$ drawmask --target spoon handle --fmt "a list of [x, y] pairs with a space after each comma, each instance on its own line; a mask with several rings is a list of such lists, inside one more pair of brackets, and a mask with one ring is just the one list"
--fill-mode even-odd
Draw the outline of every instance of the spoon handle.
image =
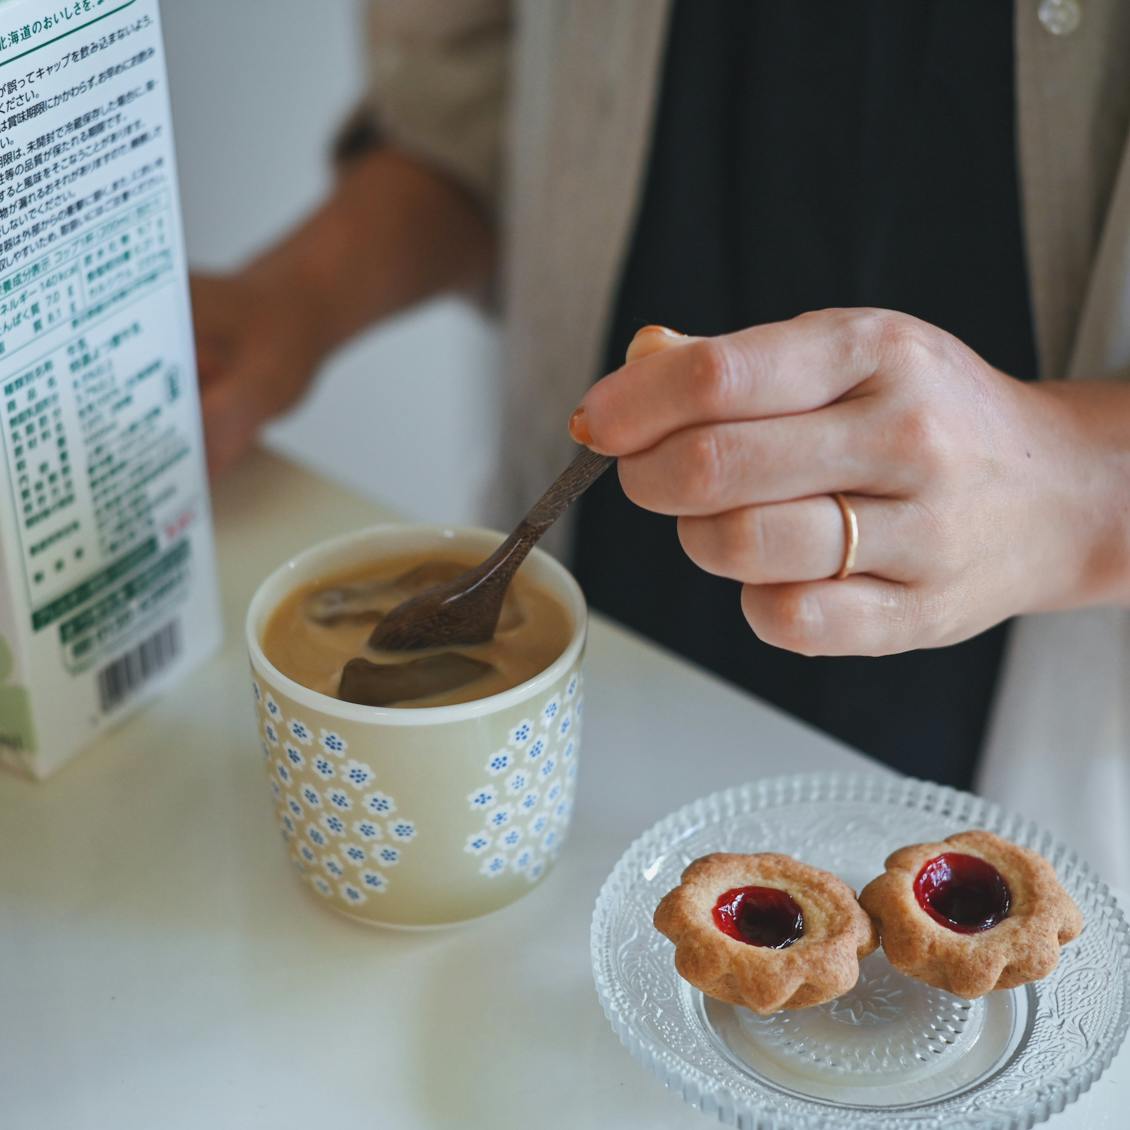
[[551, 526], [564, 511], [608, 469], [614, 459], [583, 448], [523, 519], [523, 525], [539, 535]]
[[425, 590], [390, 611], [374, 629], [369, 641], [370, 647], [405, 650], [431, 646], [481, 643], [493, 636], [508, 585], [530, 550], [561, 513], [611, 465], [612, 459], [584, 449], [577, 455], [505, 541], [486, 560], [450, 582]]
[[558, 477], [499, 548], [478, 568], [480, 579], [474, 589], [489, 579], [491, 585], [499, 585], [503, 591], [534, 545], [564, 511], [614, 462], [613, 458], [597, 454], [586, 448], [582, 450]]

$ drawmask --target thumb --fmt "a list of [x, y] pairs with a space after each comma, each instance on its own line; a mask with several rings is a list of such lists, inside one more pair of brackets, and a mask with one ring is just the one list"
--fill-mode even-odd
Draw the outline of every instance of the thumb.
[[630, 363], [669, 349], [683, 346], [699, 339], [659, 325], [648, 325], [637, 331], [626, 351], [626, 362]]

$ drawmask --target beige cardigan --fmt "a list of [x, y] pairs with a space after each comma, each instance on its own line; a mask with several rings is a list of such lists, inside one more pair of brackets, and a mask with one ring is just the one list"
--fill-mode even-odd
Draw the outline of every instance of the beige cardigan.
[[[371, 110], [386, 139], [451, 173], [499, 217], [504, 241], [503, 299], [507, 345], [506, 435], [499, 476], [496, 523], [506, 525], [563, 465], [571, 449], [563, 424], [597, 370], [619, 273], [640, 195], [668, 16], [669, 0], [371, 0]], [[1049, 377], [1130, 378], [1130, 155], [1126, 127], [1130, 108], [1130, 5], [1119, 0], [1086, 0], [1082, 25], [1070, 36], [1054, 37], [1038, 22], [1038, 0], [1015, 0], [1021, 179], [1031, 286], [1042, 372]], [[1082, 850], [1111, 882], [1130, 890], [1130, 612], [1097, 609], [1022, 619], [1013, 635], [980, 784], [981, 790], [1038, 820]]]

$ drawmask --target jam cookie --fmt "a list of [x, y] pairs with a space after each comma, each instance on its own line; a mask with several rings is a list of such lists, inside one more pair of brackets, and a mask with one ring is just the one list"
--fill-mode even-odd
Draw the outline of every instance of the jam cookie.
[[933, 986], [972, 1000], [996, 989], [1012, 988], [1047, 976], [1058, 963], [1060, 946], [1078, 936], [1083, 926], [1082, 914], [1059, 882], [1051, 865], [1035, 851], [1014, 845], [989, 832], [976, 830], [949, 836], [945, 841], [905, 846], [886, 858], [886, 872], [869, 883], [860, 894], [860, 904], [878, 923], [886, 956], [899, 971]]
[[654, 916], [654, 926], [676, 944], [675, 963], [678, 974], [708, 995], [764, 1014], [823, 1003], [847, 992], [859, 979], [859, 959], [878, 948], [875, 925], [860, 907], [852, 889], [835, 876], [781, 854], [714, 854], [696, 859], [683, 872], [680, 885], [661, 899]]

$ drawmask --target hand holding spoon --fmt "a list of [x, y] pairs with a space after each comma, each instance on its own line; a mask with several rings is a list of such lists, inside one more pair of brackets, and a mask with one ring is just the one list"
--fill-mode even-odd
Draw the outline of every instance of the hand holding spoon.
[[525, 516], [514, 531], [488, 559], [449, 582], [431, 587], [392, 609], [374, 629], [368, 644], [375, 649], [403, 650], [482, 643], [493, 637], [508, 586], [531, 549], [556, 520], [614, 461], [584, 448]]

